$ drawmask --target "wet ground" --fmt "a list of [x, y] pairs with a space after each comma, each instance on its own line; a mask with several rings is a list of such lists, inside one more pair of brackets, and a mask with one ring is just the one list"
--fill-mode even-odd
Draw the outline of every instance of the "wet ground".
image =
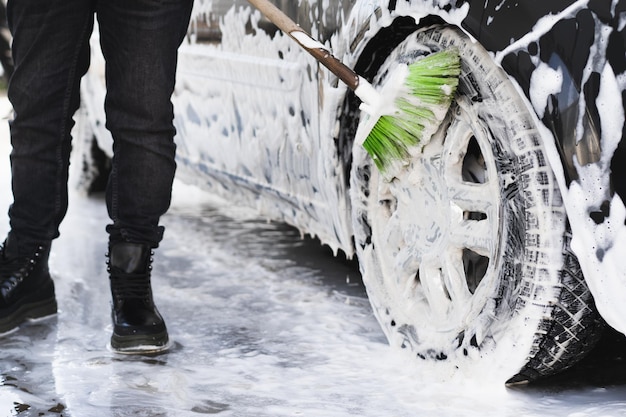
[[[198, 416], [205, 415], [255, 417], [302, 416], [310, 417], [493, 416], [626, 416], [626, 345], [622, 336], [609, 334], [594, 355], [567, 373], [531, 386], [509, 388], [479, 384], [473, 381], [439, 385], [420, 378], [419, 370], [389, 348], [371, 312], [355, 263], [333, 255], [314, 239], [305, 238], [288, 226], [265, 222], [177, 184], [173, 208], [163, 221], [167, 229], [165, 240], [155, 256], [154, 282], [155, 298], [166, 320], [174, 343], [170, 352], [157, 356], [122, 356], [106, 349], [110, 332], [108, 281], [104, 265], [106, 212], [102, 198], [72, 194], [69, 213], [53, 248], [51, 266], [55, 279], [60, 310], [56, 317], [27, 325], [0, 340], [0, 416], [64, 416], [87, 417], [130, 416]], [[6, 213], [9, 202], [6, 125], [2, 122], [0, 141], [0, 213]], [[1, 215], [0, 234], [5, 236], [8, 225]]]

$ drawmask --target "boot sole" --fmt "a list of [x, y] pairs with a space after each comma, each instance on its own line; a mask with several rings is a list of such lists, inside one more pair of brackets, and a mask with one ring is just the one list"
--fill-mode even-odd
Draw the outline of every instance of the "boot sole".
[[160, 333], [152, 335], [135, 335], [121, 336], [114, 333], [111, 338], [110, 345], [111, 351], [122, 354], [151, 354], [165, 352], [170, 348], [169, 340], [167, 331], [165, 331]]
[[57, 304], [56, 299], [54, 297], [44, 300], [22, 304], [13, 312], [7, 316], [0, 319], [0, 336], [6, 335], [19, 328], [19, 326], [28, 321], [33, 321], [46, 318], [55, 315], [57, 312]]

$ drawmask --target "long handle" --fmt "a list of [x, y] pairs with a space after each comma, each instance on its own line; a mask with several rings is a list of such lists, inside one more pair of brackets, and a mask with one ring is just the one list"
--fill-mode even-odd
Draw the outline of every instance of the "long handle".
[[248, 0], [248, 2], [256, 7], [267, 18], [274, 24], [293, 39], [323, 65], [327, 68], [347, 85], [351, 90], [356, 90], [359, 85], [360, 78], [355, 72], [333, 56], [331, 52], [322, 44], [313, 38], [285, 14], [272, 3], [268, 0]]

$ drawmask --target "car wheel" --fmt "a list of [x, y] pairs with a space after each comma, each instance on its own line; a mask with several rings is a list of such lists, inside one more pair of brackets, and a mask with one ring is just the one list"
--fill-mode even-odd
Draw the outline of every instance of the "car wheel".
[[482, 47], [454, 28], [438, 26], [414, 33], [397, 47], [379, 69], [373, 84], [381, 84], [399, 62], [411, 62], [431, 52], [450, 47], [459, 48], [462, 61], [462, 71], [457, 95], [444, 122], [434, 136], [414, 149], [410, 163], [392, 178], [382, 177], [360, 145], [354, 148], [351, 172], [351, 196], [356, 248], [363, 277], [374, 312], [391, 345], [402, 348], [426, 363], [436, 363], [439, 376], [445, 368], [454, 374], [479, 372], [511, 383], [531, 380], [554, 373], [573, 364], [593, 347], [603, 327], [577, 261], [570, 249], [567, 218], [555, 179], [545, 156], [541, 138], [525, 103], [507, 76]]

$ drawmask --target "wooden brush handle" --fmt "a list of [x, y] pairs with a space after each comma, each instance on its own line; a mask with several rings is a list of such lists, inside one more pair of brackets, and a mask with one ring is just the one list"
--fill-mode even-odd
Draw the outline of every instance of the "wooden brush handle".
[[355, 72], [333, 56], [331, 52], [326, 48], [321, 43], [314, 39], [298, 25], [272, 3], [268, 0], [248, 0], [248, 2], [254, 6], [269, 20], [285, 33], [295, 40], [298, 44], [313, 56], [317, 60], [346, 84], [350, 89], [355, 90], [359, 85], [359, 77]]

